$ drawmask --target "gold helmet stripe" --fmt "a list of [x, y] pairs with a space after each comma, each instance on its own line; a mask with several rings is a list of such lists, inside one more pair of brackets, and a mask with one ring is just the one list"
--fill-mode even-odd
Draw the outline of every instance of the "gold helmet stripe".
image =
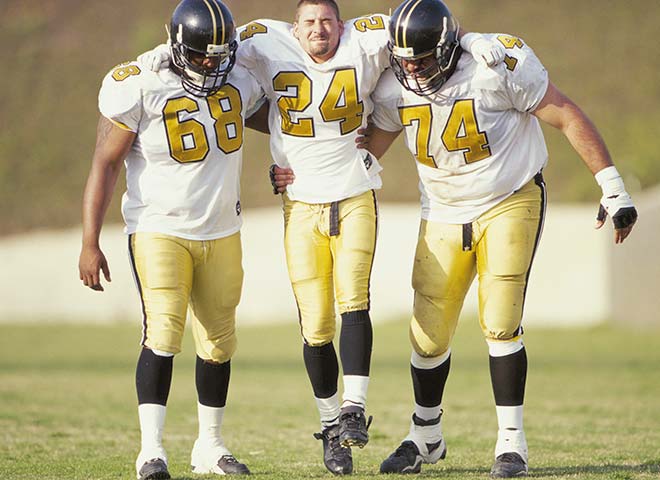
[[403, 13], [406, 8], [416, 0], [409, 0], [408, 4], [407, 4], [401, 9], [401, 13], [399, 15], [397, 19], [397, 23], [395, 27], [395, 42], [394, 42], [396, 46], [400, 46], [399, 41], [399, 33], [401, 25], [404, 15]]
[[407, 31], [409, 20], [414, 10], [422, 1], [423, 0], [417, 0], [412, 6], [407, 13], [403, 26], [403, 34], [402, 32], [403, 38], [404, 48], [408, 48], [407, 41]]
[[221, 43], [223, 46], [226, 42], [226, 25], [221, 5], [219, 1], [215, 0], [213, 0], [218, 10], [221, 22], [222, 28], [222, 39]]
[[[217, 24], [216, 13], [211, 5], [208, 0], [203, 0], [207, 7], [210, 13], [213, 23], [213, 45], [217, 45], [218, 44], [217, 39]], [[224, 37], [224, 33], [223, 31], [223, 35]]]

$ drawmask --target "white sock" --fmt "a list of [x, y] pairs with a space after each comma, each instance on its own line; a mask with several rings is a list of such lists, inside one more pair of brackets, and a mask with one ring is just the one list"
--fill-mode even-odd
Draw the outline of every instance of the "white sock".
[[141, 448], [144, 453], [150, 455], [158, 454], [160, 450], [164, 456], [164, 450], [162, 444], [162, 437], [164, 428], [166, 413], [166, 406], [155, 404], [142, 404], [138, 406], [138, 412], [141, 435]]
[[442, 413], [442, 409], [440, 405], [433, 407], [424, 407], [419, 405], [415, 403], [415, 416], [420, 419], [425, 420], [433, 420], [437, 418]]
[[221, 429], [225, 407], [210, 407], [198, 403], [198, 414], [199, 434], [198, 439], [206, 445], [209, 446], [219, 446], [223, 444], [221, 436]]
[[518, 406], [496, 406], [496, 410], [498, 419], [498, 438], [495, 450], [495, 457], [507, 452], [518, 452], [527, 463], [528, 459], [528, 449], [523, 426], [523, 405]]
[[496, 410], [499, 430], [523, 430], [523, 405], [518, 406], [496, 406]]
[[339, 398], [338, 392], [332, 396], [324, 399], [314, 397], [315, 399], [319, 413], [322, 428], [334, 425], [338, 423], [338, 418], [340, 413]]
[[342, 407], [351, 406], [358, 406], [364, 409], [366, 405], [366, 400], [369, 381], [369, 376], [347, 375], [343, 376], [344, 389]]

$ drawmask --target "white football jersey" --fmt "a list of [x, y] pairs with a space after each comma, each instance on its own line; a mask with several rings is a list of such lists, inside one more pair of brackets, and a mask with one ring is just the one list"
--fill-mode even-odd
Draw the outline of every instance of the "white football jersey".
[[391, 71], [385, 72], [372, 97], [375, 103], [374, 120], [378, 127], [390, 131], [405, 129], [406, 144], [415, 157], [420, 179], [422, 218], [433, 221], [462, 224], [470, 222], [509, 196], [528, 182], [546, 165], [548, 154], [539, 122], [531, 113], [539, 104], [546, 92], [549, 80], [546, 70], [531, 49], [516, 37], [502, 34], [487, 34], [488, 39], [501, 41], [506, 49], [505, 61], [492, 69], [478, 64], [467, 52], [463, 53], [454, 73], [438, 92], [428, 97], [419, 96], [400, 85]]
[[249, 111], [264, 95], [253, 76], [239, 66], [230, 72], [226, 85], [216, 94], [208, 98], [196, 97], [186, 92], [182, 87], [180, 77], [167, 68], [157, 73], [140, 68], [139, 64], [132, 62], [115, 67], [104, 79], [99, 95], [99, 107], [101, 114], [123, 128], [136, 133], [137, 137], [125, 160], [127, 185], [122, 201], [122, 212], [125, 220], [127, 233], [142, 232], [157, 232], [193, 240], [206, 240], [228, 236], [238, 231], [241, 225], [240, 192], [239, 178], [241, 170], [244, 121]]
[[257, 78], [270, 102], [269, 121], [271, 154], [278, 165], [292, 168], [297, 179], [286, 189], [290, 198], [308, 203], [327, 203], [355, 196], [372, 189], [381, 187], [380, 166], [374, 157], [356, 148], [355, 139], [359, 128], [366, 125], [368, 116], [374, 110], [370, 96], [383, 70], [389, 66], [387, 27], [389, 18], [380, 14], [347, 21], [336, 53], [332, 59], [320, 64], [315, 63], [303, 49], [292, 33], [292, 24], [270, 20], [257, 20], [239, 29], [238, 63], [246, 67]]

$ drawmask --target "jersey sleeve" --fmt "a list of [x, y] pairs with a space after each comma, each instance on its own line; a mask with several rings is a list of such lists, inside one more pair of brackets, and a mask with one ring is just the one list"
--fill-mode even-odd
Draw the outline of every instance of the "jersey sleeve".
[[265, 93], [254, 76], [248, 71], [246, 69], [244, 75], [245, 79], [245, 83], [247, 90], [245, 111], [246, 113], [246, 118], [250, 117], [263, 105], [266, 100]]
[[366, 16], [353, 19], [346, 22], [345, 27], [353, 29], [352, 33], [358, 37], [364, 51], [369, 55], [374, 57], [380, 71], [383, 71], [389, 67], [389, 58], [390, 56], [388, 46], [389, 36], [388, 32], [389, 20], [389, 16], [381, 14], [371, 14]]
[[258, 19], [242, 26], [237, 29], [237, 36], [239, 44], [237, 51], [237, 63], [250, 71], [254, 71], [268, 54], [269, 48], [276, 48], [277, 36], [285, 23], [266, 19]]
[[104, 79], [98, 97], [99, 110], [101, 114], [123, 129], [137, 132], [142, 113], [141, 77], [143, 73], [136, 62], [119, 65], [111, 70]]
[[506, 49], [506, 58], [501, 67], [506, 69], [506, 77], [505, 88], [512, 107], [521, 112], [531, 112], [536, 108], [545, 95], [549, 80], [547, 71], [539, 59], [528, 45], [519, 38], [508, 35], [498, 34], [496, 39], [504, 44]]
[[372, 114], [372, 119], [377, 127], [387, 131], [393, 132], [402, 130], [403, 128], [398, 110], [398, 104], [401, 97], [401, 87], [391, 70], [387, 70], [382, 75], [371, 97], [374, 104], [374, 110]]

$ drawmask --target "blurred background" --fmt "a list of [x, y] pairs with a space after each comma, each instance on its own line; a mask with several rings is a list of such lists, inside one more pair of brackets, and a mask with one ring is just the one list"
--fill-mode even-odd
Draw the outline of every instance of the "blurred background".
[[[636, 316], [644, 324], [658, 323], [658, 300], [647, 293], [659, 290], [660, 262], [652, 241], [659, 232], [658, 190], [653, 188], [660, 180], [658, 160], [658, 126], [660, 122], [660, 51], [657, 47], [657, 29], [660, 22], [659, 1], [562, 0], [537, 2], [517, 0], [448, 0], [448, 4], [466, 30], [511, 33], [524, 39], [544, 62], [554, 83], [586, 111], [602, 134], [623, 177], [641, 212], [641, 221], [629, 241], [613, 250], [610, 227], [592, 239], [592, 224], [601, 191], [561, 133], [545, 128], [551, 161], [545, 173], [551, 203], [545, 240], [539, 253], [550, 270], [536, 271], [531, 282], [544, 281], [537, 291], [550, 291], [543, 300], [549, 305], [562, 304], [603, 320]], [[20, 317], [19, 312], [39, 311], [23, 282], [39, 281], [43, 292], [62, 290], [58, 300], [69, 305], [82, 294], [76, 285], [81, 198], [95, 142], [98, 91], [102, 77], [112, 66], [131, 59], [165, 40], [165, 27], [176, 1], [155, 0], [92, 2], [76, 0], [1, 0], [0, 45], [4, 68], [0, 81], [0, 191], [0, 261], [5, 266], [0, 311], [4, 321]], [[283, 294], [292, 303], [281, 256], [279, 199], [271, 194], [266, 172], [270, 161], [266, 136], [248, 131], [245, 143], [242, 202], [245, 208], [246, 226], [258, 242], [266, 238], [277, 250], [255, 253], [246, 245], [245, 262], [254, 261], [254, 273], [245, 273], [268, 285], [269, 275], [260, 266], [277, 257], [276, 283], [283, 283]], [[384, 214], [409, 222], [407, 237], [398, 239], [399, 224], [392, 223], [392, 234], [381, 231], [381, 260], [383, 281], [395, 279], [407, 288], [418, 219], [416, 170], [412, 158], [400, 138], [384, 159], [384, 188], [379, 194]], [[260, 17], [292, 20], [296, 1], [226, 0], [238, 25]], [[389, 11], [399, 3], [381, 0], [338, 1], [344, 18]], [[106, 223], [120, 224], [121, 183], [110, 207]], [[110, 248], [126, 249], [119, 231], [116, 237], [104, 237]], [[114, 263], [118, 269], [127, 267], [123, 252]], [[132, 287], [129, 277], [115, 276], [116, 282]], [[273, 231], [260, 212], [273, 221]], [[63, 261], [67, 268], [49, 262]], [[410, 305], [407, 292], [402, 301]], [[49, 236], [45, 232], [66, 232]]]

